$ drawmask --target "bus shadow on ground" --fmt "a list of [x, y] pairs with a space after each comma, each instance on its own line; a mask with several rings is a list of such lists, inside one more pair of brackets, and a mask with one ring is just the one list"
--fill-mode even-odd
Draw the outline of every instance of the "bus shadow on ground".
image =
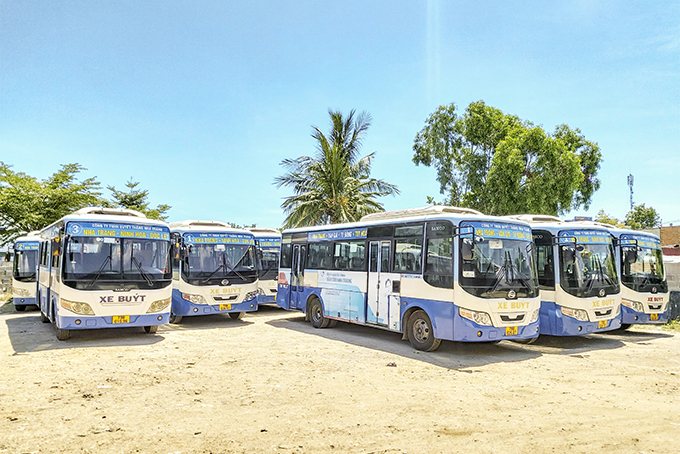
[[[251, 325], [253, 322], [243, 319], [232, 319], [228, 314], [215, 314], [195, 316], [183, 317], [179, 324], [167, 324], [159, 327], [159, 332], [174, 332], [178, 331], [195, 330], [222, 329], [241, 327], [247, 325]], [[248, 317], [248, 312], [244, 317]]]
[[489, 343], [475, 343], [443, 341], [438, 349], [433, 352], [424, 352], [415, 350], [408, 341], [402, 341], [402, 334], [378, 329], [372, 327], [340, 322], [334, 328], [316, 329], [304, 320], [304, 315], [271, 320], [266, 323], [277, 328], [287, 329], [344, 343], [380, 351], [454, 370], [483, 366], [489, 364], [524, 361], [539, 357], [542, 353], [508, 341], [504, 341], [497, 344]]
[[557, 355], [572, 355], [595, 350], [605, 350], [625, 347], [627, 343], [634, 343], [643, 344], [654, 339], [671, 337], [673, 336], [664, 333], [642, 332], [630, 332], [617, 330], [619, 331], [614, 331], [578, 336], [555, 336], [541, 335], [534, 344], [532, 344], [524, 347], [544, 354]]
[[160, 334], [147, 334], [142, 327], [87, 330], [77, 330], [71, 331], [71, 338], [63, 342], [56, 339], [55, 329], [52, 324], [41, 322], [39, 312], [35, 310], [18, 316], [4, 317], [12, 347], [16, 354], [21, 354], [41, 351], [93, 347], [112, 347], [150, 345], [160, 342], [165, 338]]

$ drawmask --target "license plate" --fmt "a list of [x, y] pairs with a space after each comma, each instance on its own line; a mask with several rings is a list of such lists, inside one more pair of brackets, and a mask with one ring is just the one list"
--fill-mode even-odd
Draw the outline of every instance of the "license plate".
[[608, 326], [608, 322], [607, 320], [603, 320], [598, 322], [598, 328], [606, 328]]
[[518, 327], [514, 326], [516, 327], [506, 327], [505, 330], [505, 335], [508, 336], [517, 335], [518, 333]]
[[219, 308], [220, 311], [231, 310], [232, 305], [230, 304], [221, 304], [220, 303]]
[[113, 316], [112, 319], [112, 323], [115, 324], [122, 324], [129, 323], [129, 316]]
[[277, 297], [277, 296], [275, 293], [274, 298], [275, 302]]
[[658, 320], [658, 314], [650, 314], [650, 320], [654, 321]]

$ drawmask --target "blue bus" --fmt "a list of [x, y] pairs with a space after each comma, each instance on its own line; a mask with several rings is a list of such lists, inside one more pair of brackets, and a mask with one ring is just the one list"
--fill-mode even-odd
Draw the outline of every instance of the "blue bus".
[[36, 282], [37, 264], [40, 237], [37, 231], [17, 238], [13, 244], [14, 256], [12, 270], [12, 286], [13, 302], [14, 306], [17, 311], [24, 311], [28, 305], [36, 305], [36, 292], [37, 286]]
[[503, 340], [526, 340], [538, 337], [539, 291], [534, 263], [531, 229], [525, 222], [483, 215], [477, 211], [463, 208], [433, 206], [367, 215], [360, 222], [283, 230], [277, 304], [285, 309], [302, 311], [315, 328], [329, 327], [341, 321], [370, 326], [401, 333], [417, 350], [434, 351], [442, 340], [473, 342], [495, 342]]
[[248, 228], [247, 230], [254, 234], [260, 264], [259, 273], [258, 304], [264, 304], [275, 303], [278, 287], [279, 261], [281, 242], [281, 232], [275, 229], [261, 228]]
[[232, 319], [241, 319], [245, 312], [256, 311], [258, 307], [257, 297], [258, 291], [258, 273], [255, 240], [251, 232], [241, 229], [233, 229], [229, 224], [219, 221], [187, 220], [170, 224], [173, 243], [173, 279], [171, 323], [180, 323], [183, 317], [224, 313], [228, 313]]

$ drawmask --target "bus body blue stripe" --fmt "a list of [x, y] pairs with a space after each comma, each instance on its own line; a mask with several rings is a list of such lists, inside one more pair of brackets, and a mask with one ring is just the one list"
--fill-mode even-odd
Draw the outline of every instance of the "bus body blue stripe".
[[610, 320], [606, 328], [598, 328], [598, 322], [581, 321], [563, 314], [556, 303], [542, 300], [539, 314], [540, 328], [540, 334], [559, 336], [574, 336], [614, 330], [620, 328], [621, 324], [621, 318], [620, 316]]

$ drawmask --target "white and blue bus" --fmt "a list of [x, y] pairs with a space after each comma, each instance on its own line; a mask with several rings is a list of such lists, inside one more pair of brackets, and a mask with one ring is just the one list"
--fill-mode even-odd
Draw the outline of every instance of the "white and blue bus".
[[367, 215], [360, 222], [283, 230], [277, 304], [286, 310], [301, 310], [315, 328], [333, 326], [338, 320], [400, 332], [417, 350], [434, 351], [442, 340], [474, 342], [494, 342], [504, 340], [529, 340], [538, 337], [539, 292], [532, 252], [533, 245], [530, 227], [524, 222], [483, 215], [477, 211], [463, 208], [433, 206], [422, 208]]
[[278, 287], [279, 261], [281, 242], [281, 232], [275, 229], [263, 228], [248, 228], [247, 230], [254, 233], [260, 266], [259, 273], [258, 304], [264, 304], [275, 303]]
[[228, 313], [231, 318], [240, 320], [245, 312], [257, 311], [258, 275], [254, 235], [246, 230], [233, 228], [228, 224], [218, 221], [187, 220], [170, 224], [173, 241], [173, 282], [171, 323], [179, 323], [183, 317], [223, 313]]
[[615, 238], [617, 254], [617, 268], [621, 277], [621, 295], [622, 299], [621, 324], [621, 329], [627, 329], [633, 324], [655, 324], [668, 322], [668, 309], [670, 298], [669, 290], [664, 271], [663, 254], [659, 237], [650, 233], [632, 230], [612, 228], [611, 231]]
[[620, 328], [621, 295], [612, 236], [608, 228], [593, 223], [581, 222], [565, 222], [556, 217], [540, 215], [518, 215], [510, 218], [525, 220], [531, 225], [536, 249], [536, 263], [541, 291], [540, 334], [559, 336], [572, 336], [607, 331]]
[[24, 311], [28, 305], [36, 305], [36, 292], [37, 286], [36, 282], [37, 264], [40, 237], [37, 231], [17, 238], [14, 243], [14, 256], [12, 270], [12, 286], [13, 302], [14, 306], [17, 311]]
[[169, 322], [172, 285], [170, 259], [170, 233], [168, 225], [162, 221], [147, 219], [145, 215], [134, 210], [87, 207], [64, 217], [42, 230], [38, 271], [38, 299], [43, 323], [53, 322], [58, 340], [68, 340], [72, 330], [127, 327], [143, 327], [147, 333], [155, 333], [158, 326]]

